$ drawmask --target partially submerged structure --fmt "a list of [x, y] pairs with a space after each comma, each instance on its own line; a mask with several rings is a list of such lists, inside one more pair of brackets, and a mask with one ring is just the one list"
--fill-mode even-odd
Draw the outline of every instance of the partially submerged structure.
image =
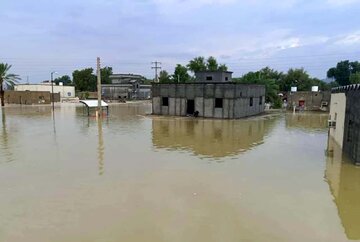
[[55, 102], [60, 102], [60, 93], [53, 93], [53, 94], [47, 91], [17, 91], [7, 90], [4, 95], [5, 103], [10, 104], [20, 104], [27, 105], [46, 104], [50, 104], [53, 96]]
[[332, 89], [331, 100], [331, 105], [329, 119], [329, 127], [330, 129], [329, 134], [340, 147], [346, 155], [347, 154], [356, 164], [360, 164], [360, 84], [354, 84], [356, 85], [351, 85]]
[[151, 98], [151, 85], [145, 84], [146, 78], [140, 75], [128, 74], [115, 74], [110, 76], [111, 84], [102, 84], [102, 95], [104, 99], [113, 101], [128, 100], [142, 100]]
[[152, 113], [156, 115], [163, 115], [184, 116], [191, 115], [210, 118], [235, 119], [259, 114], [264, 112], [265, 96], [265, 86], [261, 85], [241, 84], [232, 82], [232, 72], [217, 71], [213, 72], [197, 72], [195, 82], [189, 83], [152, 83], [152, 100], [153, 108]]
[[14, 90], [17, 91], [23, 91], [44, 92], [48, 92], [56, 94], [59, 94], [61, 99], [74, 98], [75, 96], [75, 87], [73, 86], [65, 86], [61, 83], [60, 82], [57, 86], [54, 82], [52, 87], [51, 82], [42, 82], [44, 83], [34, 84], [17, 84], [14, 86]]
[[[94, 109], [98, 108], [98, 100], [80, 100], [79, 102], [85, 105], [87, 111], [87, 115], [90, 116], [91, 109], [92, 110], [96, 110]], [[104, 110], [105, 108], [107, 115], [109, 115], [109, 106], [106, 102], [102, 101], [101, 102], [101, 109]]]

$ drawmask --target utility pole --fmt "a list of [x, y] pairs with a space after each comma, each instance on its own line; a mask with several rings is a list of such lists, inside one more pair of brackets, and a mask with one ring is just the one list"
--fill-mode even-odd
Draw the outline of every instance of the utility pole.
[[155, 69], [155, 82], [159, 82], [158, 77], [158, 70], [161, 69], [161, 62], [156, 61], [151, 63], [156, 66], [152, 66], [152, 69]]
[[52, 96], [51, 94], [52, 108], [54, 114], [54, 88], [53, 81], [54, 83], [53, 79], [53, 75], [58, 73], [54, 71], [52, 72], [51, 73], [51, 90], [52, 90], [51, 92]]
[[97, 90], [98, 98], [98, 102], [97, 117], [100, 117], [102, 114], [101, 96], [101, 72], [100, 61], [100, 57], [97, 57]]

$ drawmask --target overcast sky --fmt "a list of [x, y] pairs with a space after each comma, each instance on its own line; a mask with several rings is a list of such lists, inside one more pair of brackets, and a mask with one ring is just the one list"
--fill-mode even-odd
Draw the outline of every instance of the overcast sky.
[[137, 73], [152, 78], [151, 61], [162, 61], [163, 68], [172, 73], [176, 63], [186, 64], [188, 60], [200, 55], [207, 56], [213, 55], [222, 63], [226, 63], [236, 76], [267, 66], [283, 71], [291, 67], [304, 67], [311, 75], [325, 79], [327, 69], [343, 59], [360, 60], [360, 0], [200, 0], [22, 0], [0, 0], [0, 62], [7, 62], [13, 65], [12, 71], [22, 76], [24, 82], [29, 75], [30, 82], [39, 82], [49, 78], [51, 70], [57, 71], [60, 75], [69, 74], [75, 69], [86, 67], [95, 67], [96, 57], [100, 56], [104, 65], [111, 65], [116, 73]]

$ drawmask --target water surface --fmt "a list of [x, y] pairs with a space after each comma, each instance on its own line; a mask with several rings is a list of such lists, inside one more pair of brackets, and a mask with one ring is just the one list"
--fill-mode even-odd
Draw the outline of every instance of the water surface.
[[331, 144], [333, 152], [326, 152], [329, 145], [326, 125], [328, 114], [273, 114], [241, 120], [216, 120], [149, 116], [150, 104], [127, 104], [110, 106], [110, 117], [97, 122], [95, 118], [84, 116], [82, 108], [71, 105], [57, 106], [54, 120], [50, 107], [7, 107], [1, 111], [0, 151], [0, 241], [53, 242], [66, 242], [165, 241], [207, 241], [337, 241], [360, 240], [360, 170], [343, 158], [339, 149]]

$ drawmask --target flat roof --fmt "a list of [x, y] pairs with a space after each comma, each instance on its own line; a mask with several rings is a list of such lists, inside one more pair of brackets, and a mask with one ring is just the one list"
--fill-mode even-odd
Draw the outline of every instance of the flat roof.
[[[98, 107], [98, 100], [80, 100], [79, 102], [84, 104], [88, 107], [90, 108], [97, 107]], [[108, 107], [108, 104], [106, 102], [102, 101], [101, 102], [101, 106], [104, 107]]]
[[175, 83], [171, 82], [163, 83], [156, 83], [152, 82], [152, 85], [195, 85], [207, 85], [211, 84], [220, 85], [235, 85], [252, 86], [266, 86], [263, 84], [256, 84], [246, 83], [228, 82], [193, 82]]
[[137, 74], [130, 74], [132, 73], [127, 74], [123, 74], [119, 73], [121, 74], [113, 74], [108, 77], [113, 78], [117, 78], [121, 77], [126, 78], [135, 78], [133, 77], [140, 78], [145, 78], [141, 75]]
[[215, 71], [196, 71], [195, 74], [198, 73], [234, 73], [230, 71], [225, 71], [217, 70]]

